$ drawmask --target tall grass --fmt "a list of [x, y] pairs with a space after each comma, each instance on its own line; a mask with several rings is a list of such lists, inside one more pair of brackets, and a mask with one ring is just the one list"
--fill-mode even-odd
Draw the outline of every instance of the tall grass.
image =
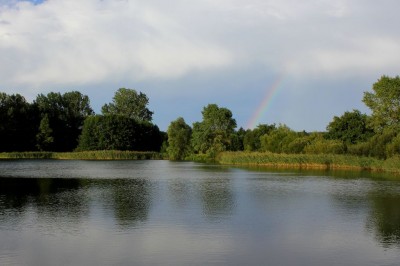
[[361, 170], [384, 171], [398, 173], [400, 173], [400, 157], [393, 157], [386, 160], [382, 160], [370, 157], [364, 157], [348, 155], [328, 154], [279, 154], [267, 152], [266, 153], [252, 152], [224, 152], [219, 154], [217, 160], [220, 164], [235, 165], [254, 165], [267, 166], [281, 168], [315, 169], [346, 169]]
[[4, 153], [0, 153], [0, 159], [47, 159], [82, 160], [143, 160], [158, 159], [162, 159], [162, 154], [155, 152], [146, 152], [128, 151], [106, 150], [102, 150], [100, 151], [93, 151], [71, 152], [20, 152]]

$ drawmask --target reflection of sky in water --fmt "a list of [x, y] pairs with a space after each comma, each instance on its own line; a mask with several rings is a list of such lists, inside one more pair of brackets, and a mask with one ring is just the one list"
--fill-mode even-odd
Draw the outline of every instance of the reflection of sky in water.
[[156, 265], [377, 265], [393, 265], [400, 260], [400, 182], [368, 178], [351, 178], [293, 173], [251, 171], [191, 163], [181, 163], [162, 161], [121, 161], [117, 162], [69, 161], [0, 161], [0, 175], [12, 178], [0, 177], [0, 264], [59, 265], [111, 265], [115, 264]]

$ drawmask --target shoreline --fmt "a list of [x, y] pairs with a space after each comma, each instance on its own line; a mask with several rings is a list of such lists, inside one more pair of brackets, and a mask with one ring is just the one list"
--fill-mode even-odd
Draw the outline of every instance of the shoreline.
[[315, 154], [283, 154], [250, 152], [222, 152], [218, 157], [216, 161], [220, 164], [224, 165], [258, 167], [265, 167], [278, 169], [317, 170], [339, 170], [360, 171], [379, 172], [400, 175], [400, 157], [397, 156], [384, 160], [368, 157], [355, 156], [351, 155]]
[[[316, 170], [339, 170], [360, 171], [379, 172], [400, 175], [400, 157], [396, 156], [385, 160], [369, 157], [365, 157], [349, 155], [319, 154], [282, 154], [263, 152], [221, 152], [215, 159], [214, 163], [228, 166], [263, 167], [275, 169]], [[61, 152], [20, 152], [0, 153], [0, 160], [37, 159], [70, 160], [168, 160], [162, 153], [156, 152], [105, 150], [100, 151]], [[205, 154], [197, 157], [193, 156], [187, 161], [204, 162]]]

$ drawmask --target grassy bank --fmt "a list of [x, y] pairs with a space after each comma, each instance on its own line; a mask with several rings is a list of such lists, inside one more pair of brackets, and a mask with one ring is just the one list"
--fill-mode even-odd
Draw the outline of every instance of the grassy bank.
[[382, 171], [400, 174], [400, 157], [393, 157], [386, 160], [381, 160], [370, 157], [363, 157], [347, 155], [319, 154], [318, 155], [310, 154], [277, 154], [273, 153], [243, 152], [224, 152], [218, 155], [217, 162], [226, 165], [265, 166], [279, 168], [313, 169], [340, 169], [359, 170]]
[[104, 150], [102, 151], [94, 151], [72, 152], [22, 152], [0, 153], [0, 159], [46, 159], [81, 160], [143, 160], [158, 159], [162, 159], [162, 155], [157, 152], [146, 152], [128, 151]]

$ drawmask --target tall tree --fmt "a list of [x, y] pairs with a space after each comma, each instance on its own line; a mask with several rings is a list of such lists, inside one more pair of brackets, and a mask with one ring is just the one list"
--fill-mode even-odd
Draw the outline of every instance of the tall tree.
[[79, 135], [81, 134], [83, 123], [86, 118], [94, 113], [90, 105], [90, 101], [87, 95], [83, 95], [77, 91], [73, 91], [71, 92], [67, 92], [63, 94], [51, 92], [46, 95], [39, 94], [35, 100], [35, 104], [43, 117], [47, 114], [49, 121], [49, 126], [53, 131], [54, 142], [50, 145], [49, 149], [56, 151], [71, 151], [77, 147]]
[[27, 102], [24, 97], [18, 94], [12, 95], [8, 95], [5, 93], [0, 93], [0, 151], [26, 151], [35, 149], [35, 137], [37, 129], [35, 115], [35, 110], [32, 105]]
[[54, 140], [52, 136], [53, 131], [50, 127], [49, 123], [49, 119], [47, 114], [45, 114], [40, 123], [39, 127], [39, 131], [37, 135], [36, 136], [37, 144], [37, 148], [41, 151], [49, 150], [50, 147]]
[[191, 149], [190, 145], [192, 130], [190, 126], [186, 124], [186, 123], [182, 117], [180, 117], [174, 121], [172, 121], [168, 128], [168, 149], [167, 149], [170, 160], [182, 160], [189, 154]]
[[243, 151], [244, 149], [244, 139], [247, 132], [241, 126], [241, 128], [233, 133], [231, 139], [232, 142], [230, 147], [232, 151]]
[[153, 113], [147, 107], [149, 101], [148, 97], [144, 93], [140, 92], [139, 93], [133, 89], [120, 88], [114, 95], [112, 103], [106, 104], [102, 107], [102, 113], [105, 115], [114, 114], [126, 116], [134, 119], [138, 121], [144, 121], [151, 122]]
[[193, 124], [192, 145], [195, 152], [200, 153], [206, 153], [213, 157], [220, 151], [229, 150], [231, 143], [231, 137], [236, 126], [236, 121], [232, 118], [232, 113], [229, 109], [220, 107], [215, 104], [210, 104], [204, 107], [202, 112], [203, 118], [202, 122], [197, 122]]
[[347, 143], [355, 144], [366, 140], [373, 135], [373, 131], [367, 125], [367, 115], [362, 113], [358, 110], [354, 110], [351, 112], [346, 112], [340, 117], [335, 116], [332, 120], [327, 127], [327, 131], [326, 137], [329, 139], [336, 139], [341, 140]]
[[363, 101], [372, 111], [370, 122], [372, 126], [376, 132], [381, 132], [384, 128], [388, 127], [396, 129], [400, 129], [400, 77], [398, 76], [392, 78], [387, 76], [383, 76], [375, 83], [374, 83], [372, 88], [373, 92], [365, 92], [364, 95]]

